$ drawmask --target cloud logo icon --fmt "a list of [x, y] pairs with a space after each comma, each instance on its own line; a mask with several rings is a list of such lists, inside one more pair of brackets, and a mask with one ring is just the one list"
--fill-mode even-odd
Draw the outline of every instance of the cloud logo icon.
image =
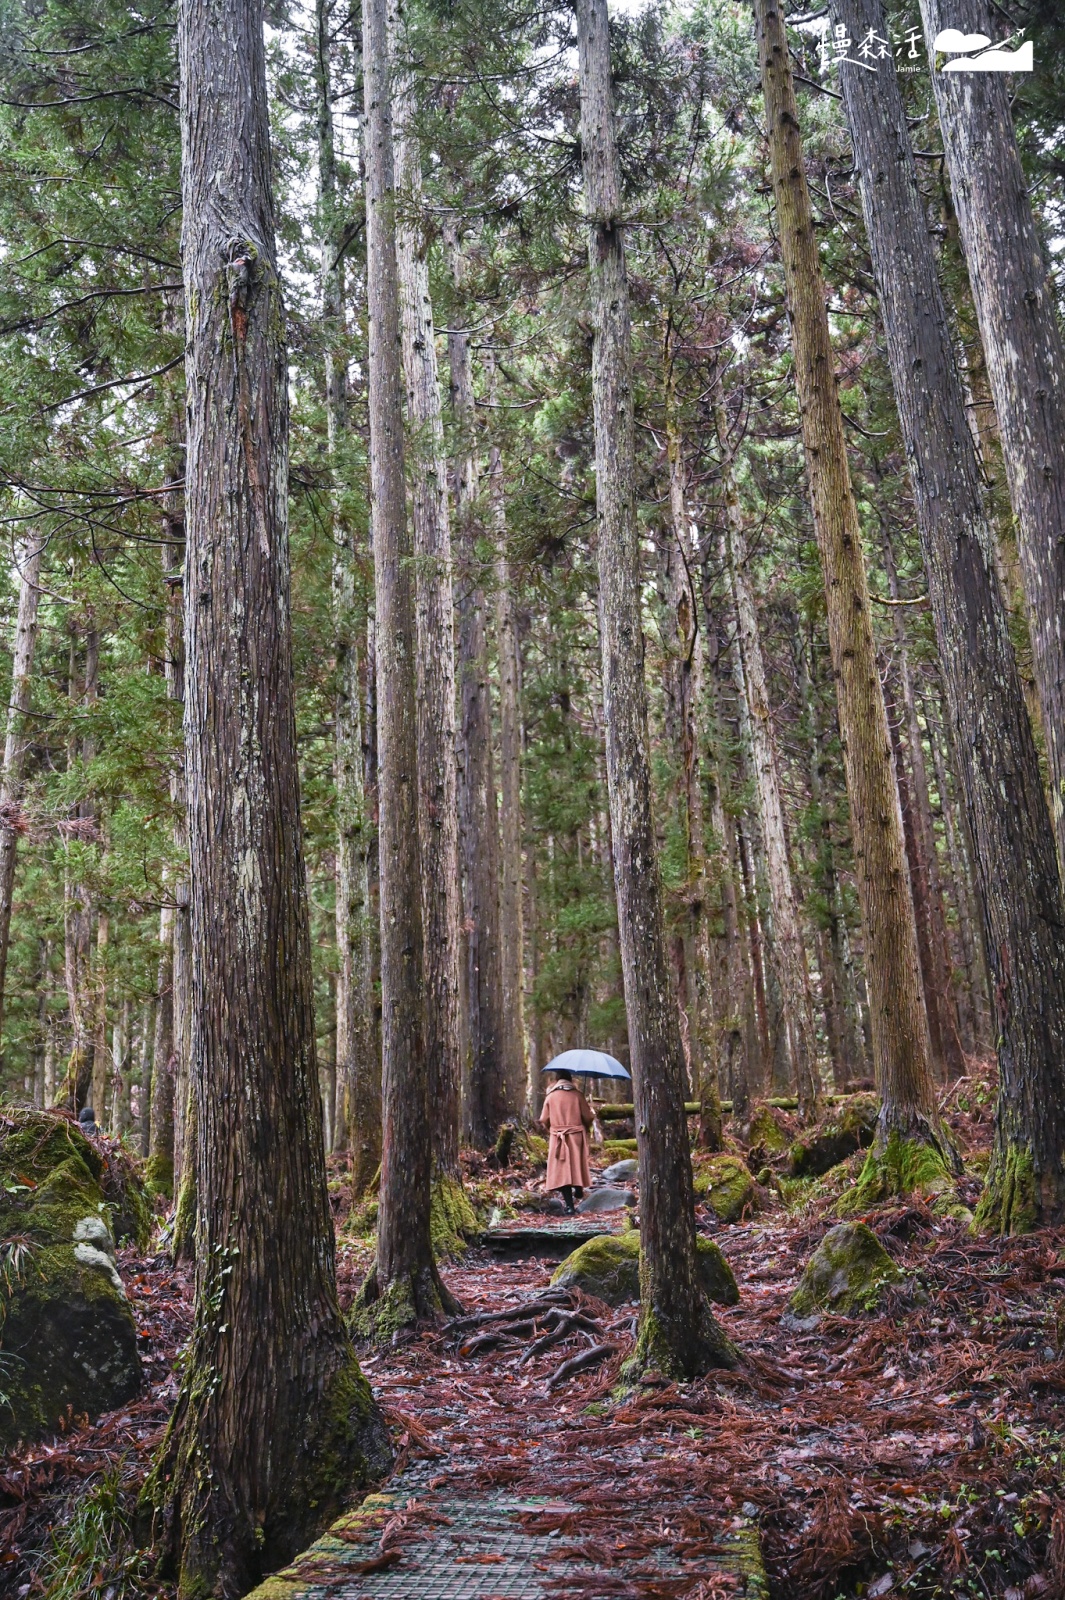
[[933, 46], [935, 52], [948, 53], [970, 52], [983, 49], [991, 44], [991, 38], [979, 33], [965, 34], [954, 28], [943, 29], [936, 37]]
[[955, 59], [944, 64], [942, 72], [1034, 72], [1034, 47], [1032, 41], [1027, 41], [1014, 51], [1003, 49], [990, 49], [978, 56]]

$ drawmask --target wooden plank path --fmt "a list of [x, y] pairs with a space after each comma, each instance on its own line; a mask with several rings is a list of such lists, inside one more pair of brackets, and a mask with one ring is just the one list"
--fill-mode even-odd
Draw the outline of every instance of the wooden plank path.
[[[580, 1548], [581, 1507], [509, 1490], [453, 1493], [429, 1487], [429, 1469], [418, 1463], [344, 1517], [289, 1566], [252, 1592], [247, 1600], [469, 1600], [548, 1600], [562, 1593], [586, 1600], [640, 1600], [641, 1594], [682, 1599], [691, 1592], [717, 1593], [732, 1600], [768, 1600], [769, 1593], [754, 1527], [743, 1518], [730, 1518], [714, 1549], [692, 1559], [678, 1559], [672, 1548], [677, 1535], [667, 1533], [659, 1547], [626, 1559], [623, 1551], [600, 1566]], [[633, 1507], [661, 1522], [669, 1507]], [[633, 1527], [618, 1525], [615, 1536], [623, 1544]], [[434, 1463], [432, 1482], [440, 1485], [440, 1463]]]

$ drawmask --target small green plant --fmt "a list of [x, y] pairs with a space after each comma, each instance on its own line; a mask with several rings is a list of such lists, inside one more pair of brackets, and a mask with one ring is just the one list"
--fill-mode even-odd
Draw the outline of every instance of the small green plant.
[[0, 1245], [0, 1285], [8, 1296], [25, 1281], [26, 1271], [33, 1257], [35, 1248], [33, 1241], [27, 1235], [15, 1235], [7, 1238]]
[[45, 1600], [82, 1600], [85, 1595], [106, 1593], [112, 1600], [139, 1600], [147, 1588], [152, 1564], [150, 1554], [132, 1547], [131, 1520], [133, 1497], [123, 1486], [121, 1466], [105, 1471], [71, 1506], [68, 1518], [52, 1532], [52, 1548], [45, 1554], [37, 1567], [35, 1592]]

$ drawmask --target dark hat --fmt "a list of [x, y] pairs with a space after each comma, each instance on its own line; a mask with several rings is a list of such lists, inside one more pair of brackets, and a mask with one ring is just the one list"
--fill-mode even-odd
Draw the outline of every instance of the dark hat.
[[80, 1110], [78, 1119], [80, 1123], [95, 1123], [95, 1118], [93, 1109], [87, 1105]]

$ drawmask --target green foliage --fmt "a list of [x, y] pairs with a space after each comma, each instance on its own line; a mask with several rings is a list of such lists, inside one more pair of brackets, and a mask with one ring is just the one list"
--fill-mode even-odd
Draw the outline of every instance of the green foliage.
[[151, 1578], [152, 1553], [138, 1548], [132, 1536], [133, 1509], [131, 1492], [123, 1477], [123, 1468], [117, 1465], [90, 1482], [70, 1507], [68, 1514], [51, 1533], [51, 1546], [35, 1571], [35, 1591], [45, 1600], [81, 1600], [90, 1593], [108, 1594], [115, 1600], [141, 1600]]

